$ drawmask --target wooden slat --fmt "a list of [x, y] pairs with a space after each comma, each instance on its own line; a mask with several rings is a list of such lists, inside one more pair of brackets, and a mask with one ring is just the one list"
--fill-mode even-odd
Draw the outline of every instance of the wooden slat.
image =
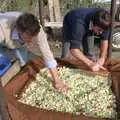
[[20, 71], [20, 66], [18, 61], [17, 61], [14, 63], [13, 64], [9, 69], [1, 78], [1, 82], [4, 87], [12, 78], [13, 77]]
[[53, 0], [48, 0], [48, 6], [49, 4], [48, 8], [49, 6], [49, 11], [50, 21], [54, 21], [54, 5]]
[[60, 22], [61, 21], [61, 17], [60, 6], [59, 0], [54, 0], [54, 10], [55, 20], [56, 22]]
[[55, 28], [62, 28], [63, 27], [63, 23], [61, 22], [45, 22], [45, 27], [49, 27], [53, 28], [57, 27]]

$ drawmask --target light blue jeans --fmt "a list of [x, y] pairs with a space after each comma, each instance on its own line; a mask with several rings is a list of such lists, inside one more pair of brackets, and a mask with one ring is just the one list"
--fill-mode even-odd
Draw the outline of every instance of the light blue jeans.
[[28, 50], [27, 49], [23, 47], [15, 49], [9, 49], [1, 45], [0, 46], [0, 55], [4, 55], [8, 57], [11, 61], [14, 59], [18, 59], [20, 62], [21, 66], [24, 66], [28, 61]]

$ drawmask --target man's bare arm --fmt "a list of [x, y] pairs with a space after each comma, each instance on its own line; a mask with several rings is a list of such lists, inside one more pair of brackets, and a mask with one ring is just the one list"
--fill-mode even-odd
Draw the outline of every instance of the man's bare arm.
[[100, 45], [100, 54], [98, 62], [102, 65], [103, 65], [107, 56], [108, 46], [108, 40], [103, 40], [105, 41], [101, 40]]
[[84, 63], [88, 66], [89, 66], [94, 63], [86, 57], [80, 50], [80, 49], [75, 48], [77, 49], [72, 49], [70, 50], [72, 55], [76, 58]]
[[72, 49], [70, 50], [72, 55], [76, 58], [84, 63], [93, 71], [100, 71], [98, 70], [103, 69], [104, 71], [104, 66], [103, 68], [100, 64], [96, 63], [95, 63], [90, 60], [78, 49]]

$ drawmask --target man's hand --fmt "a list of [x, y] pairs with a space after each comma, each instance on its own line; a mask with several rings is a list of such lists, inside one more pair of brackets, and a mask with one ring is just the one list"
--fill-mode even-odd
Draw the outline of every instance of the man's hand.
[[55, 80], [54, 83], [53, 83], [55, 88], [60, 92], [67, 92], [69, 88], [64, 82], [63, 80], [59, 79], [57, 80]]
[[100, 70], [100, 67], [98, 63], [94, 63], [89, 66], [92, 71], [95, 72]]
[[59, 91], [64, 92], [68, 92], [66, 91], [70, 88], [64, 83], [64, 81], [60, 79], [60, 76], [58, 71], [57, 68], [54, 68], [50, 69], [50, 71], [51, 75], [52, 73], [53, 80], [53, 84], [55, 88]]
[[105, 70], [107, 69], [105, 68], [97, 62], [98, 63], [94, 63], [89, 66], [92, 71], [95, 72], [99, 71], [100, 69]]

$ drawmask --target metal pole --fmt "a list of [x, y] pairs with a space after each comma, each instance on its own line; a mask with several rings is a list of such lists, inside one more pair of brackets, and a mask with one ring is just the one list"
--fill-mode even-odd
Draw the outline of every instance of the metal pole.
[[110, 28], [109, 32], [110, 30], [109, 35], [108, 48], [108, 58], [111, 58], [112, 54], [112, 47], [113, 33], [113, 22], [115, 21], [115, 17], [116, 5], [116, 0], [111, 0], [111, 12], [110, 10], [111, 14], [111, 21]]
[[1, 78], [0, 81], [0, 120], [10, 120], [9, 115], [9, 113], [7, 107], [7, 101], [6, 101], [4, 92], [1, 82]]
[[44, 5], [43, 0], [38, 0], [38, 3], [39, 7], [38, 5], [39, 9], [39, 15], [40, 23], [43, 27], [44, 29], [44, 17], [43, 19], [44, 15]]

